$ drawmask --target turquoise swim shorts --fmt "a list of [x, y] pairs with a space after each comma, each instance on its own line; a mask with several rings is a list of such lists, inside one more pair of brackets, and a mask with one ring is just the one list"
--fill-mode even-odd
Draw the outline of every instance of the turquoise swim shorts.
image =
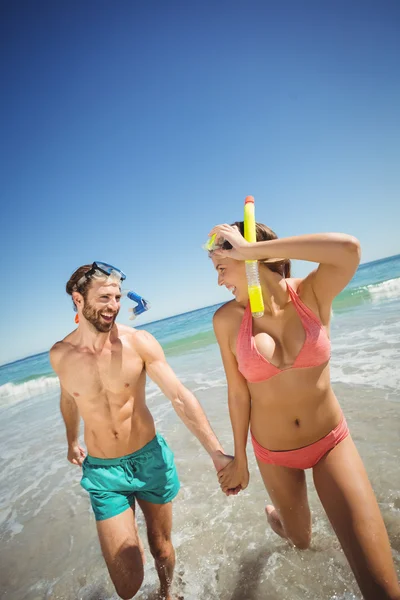
[[82, 487], [89, 492], [92, 506], [96, 520], [103, 520], [118, 515], [134, 504], [135, 497], [156, 504], [164, 504], [173, 500], [178, 493], [180, 485], [174, 461], [174, 456], [163, 437], [157, 433], [155, 437], [143, 447], [132, 454], [117, 458], [109, 459], [96, 458], [88, 455], [83, 462], [83, 472], [81, 482]]

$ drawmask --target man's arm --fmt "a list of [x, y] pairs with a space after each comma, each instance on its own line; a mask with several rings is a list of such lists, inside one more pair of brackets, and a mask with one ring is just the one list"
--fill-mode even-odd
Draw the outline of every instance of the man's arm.
[[66, 433], [68, 445], [68, 460], [73, 464], [81, 466], [85, 455], [83, 448], [79, 444], [78, 438], [79, 434], [80, 415], [74, 398], [61, 386], [61, 390], [60, 407], [66, 429]]
[[[68, 452], [67, 459], [73, 464], [81, 466], [85, 455], [84, 449], [80, 446], [78, 441], [79, 431], [80, 417], [77, 405], [72, 395], [68, 393], [62, 385], [60, 380], [61, 391], [60, 404], [61, 413], [65, 424], [68, 447]], [[62, 344], [63, 343], [59, 342], [53, 346], [50, 352], [50, 361], [54, 370], [60, 379], [60, 363], [63, 355]]]
[[231, 457], [225, 456], [222, 447], [213, 431], [201, 406], [196, 398], [179, 380], [167, 362], [161, 346], [153, 336], [144, 330], [135, 333], [135, 344], [143, 360], [147, 374], [158, 386], [164, 394], [171, 402], [176, 412], [186, 426], [197, 438], [211, 457], [217, 472], [231, 461]]

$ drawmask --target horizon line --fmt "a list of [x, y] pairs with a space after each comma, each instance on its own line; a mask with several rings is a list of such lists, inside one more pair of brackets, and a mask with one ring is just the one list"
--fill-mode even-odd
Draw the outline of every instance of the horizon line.
[[[211, 308], [215, 306], [221, 305], [225, 303], [225, 302], [219, 302], [208, 305], [203, 306], [183, 312], [173, 314], [153, 321], [149, 321], [143, 324], [138, 326], [137, 328], [142, 328], [146, 326], [162, 322], [181, 315], [185, 315], [204, 309]], [[31, 354], [0, 364], [0, 369], [17, 363], [33, 357], [48, 353], [49, 349], [42, 351]], [[360, 263], [358, 268], [388, 260], [398, 257], [400, 257], [400, 253], [377, 259], [363, 263]]]

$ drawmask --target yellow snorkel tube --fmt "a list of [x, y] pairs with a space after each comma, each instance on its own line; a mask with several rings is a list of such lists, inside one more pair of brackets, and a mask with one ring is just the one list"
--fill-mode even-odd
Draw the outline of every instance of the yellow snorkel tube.
[[[251, 311], [254, 318], [261, 318], [264, 314], [264, 304], [261, 286], [259, 277], [258, 264], [258, 260], [246, 260], [245, 263], [246, 273], [248, 284], [248, 291]], [[248, 195], [245, 200], [244, 209], [244, 238], [251, 243], [256, 243], [256, 227], [255, 216], [254, 197]]]

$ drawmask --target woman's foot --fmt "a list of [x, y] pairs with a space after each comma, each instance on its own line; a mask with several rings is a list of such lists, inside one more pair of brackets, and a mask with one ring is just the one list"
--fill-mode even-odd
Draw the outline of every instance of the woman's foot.
[[178, 593], [173, 593], [170, 591], [166, 592], [160, 591], [159, 593], [158, 600], [184, 600], [184, 597]]
[[274, 532], [281, 537], [289, 542], [290, 545], [298, 549], [303, 550], [309, 548], [311, 539], [311, 524], [309, 529], [305, 529], [304, 531], [299, 533], [295, 538], [289, 538], [285, 533], [284, 528], [277, 512], [273, 505], [267, 505], [265, 509], [266, 514], [268, 522]]
[[267, 505], [265, 509], [266, 514], [268, 522], [273, 531], [282, 538], [287, 539], [287, 536], [285, 535], [283, 527], [281, 521], [277, 512], [273, 505]]

